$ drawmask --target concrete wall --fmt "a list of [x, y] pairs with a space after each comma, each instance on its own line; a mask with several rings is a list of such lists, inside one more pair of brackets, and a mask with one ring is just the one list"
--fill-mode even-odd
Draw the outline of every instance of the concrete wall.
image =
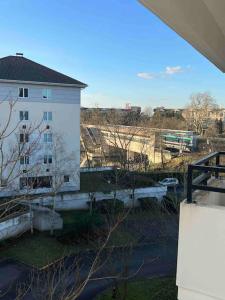
[[36, 229], [40, 231], [45, 231], [53, 229], [63, 229], [63, 220], [59, 214], [47, 208], [38, 207], [32, 209], [32, 213], [28, 212], [22, 214], [18, 216], [12, 217], [4, 221], [0, 222], [0, 241], [15, 237], [31, 229], [31, 224], [35, 230]]
[[40, 231], [45, 231], [53, 229], [62, 229], [63, 227], [63, 220], [59, 214], [58, 213], [48, 209], [40, 208], [35, 210], [34, 209], [33, 218], [33, 224], [34, 228]]
[[[178, 300], [225, 300], [225, 286], [224, 282], [225, 274], [225, 261], [224, 257], [225, 249], [225, 207], [223, 206], [215, 205], [213, 198], [216, 194], [205, 193], [197, 196], [201, 196], [202, 202], [198, 204], [188, 204], [184, 202], [181, 204], [180, 211], [179, 243], [178, 252], [177, 283], [179, 289]], [[213, 203], [210, 203], [209, 199], [213, 199]], [[224, 201], [224, 195], [218, 194], [222, 197]]]
[[0, 241], [3, 240], [13, 237], [14, 237], [25, 232], [30, 229], [31, 216], [29, 212], [25, 213], [7, 220], [0, 222]]
[[[58, 210], [83, 209], [88, 209], [88, 205], [87, 203], [91, 198], [91, 194], [95, 196], [96, 201], [107, 199], [114, 199], [114, 193], [112, 192], [106, 193], [98, 192], [96, 193], [66, 193], [56, 196], [54, 202], [53, 197], [41, 197], [43, 198], [33, 200], [33, 203], [39, 204], [43, 206], [52, 205], [55, 201], [55, 208]], [[151, 197], [155, 197], [159, 199], [159, 201], [166, 195], [167, 191], [167, 187], [163, 187], [151, 187], [135, 189], [134, 194], [134, 200], [132, 197], [132, 190], [120, 190], [116, 192], [116, 198], [124, 202], [127, 207], [134, 205], [136, 206], [140, 205], [138, 199], [142, 198]]]
[[[126, 151], [134, 152], [146, 155], [150, 158], [154, 152], [155, 140], [155, 134], [151, 134], [151, 137], [147, 137], [141, 136], [138, 135], [138, 130], [136, 134], [130, 132], [126, 133], [122, 133], [118, 132], [118, 130], [116, 127], [115, 131], [111, 131], [102, 130], [103, 135], [104, 133], [105, 142], [110, 146], [120, 148]], [[129, 152], [128, 155], [129, 157]]]
[[163, 154], [164, 163], [170, 161], [172, 157], [170, 152], [165, 150], [164, 150], [162, 154], [161, 151], [159, 151], [155, 150], [152, 154], [151, 152], [150, 161], [151, 161], [156, 164], [162, 163], [162, 156]]

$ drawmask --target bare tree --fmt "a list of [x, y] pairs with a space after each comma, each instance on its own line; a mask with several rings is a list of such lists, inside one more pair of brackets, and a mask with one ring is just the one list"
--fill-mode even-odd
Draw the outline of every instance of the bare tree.
[[190, 100], [190, 102], [184, 112], [183, 115], [188, 123], [190, 129], [192, 129], [196, 132], [201, 135], [203, 135], [206, 128], [208, 127], [210, 119], [210, 113], [214, 110], [218, 108], [218, 107], [215, 100], [208, 92], [203, 92], [205, 93], [199, 93], [191, 95]]
[[[27, 119], [27, 112], [20, 111], [19, 116], [15, 117], [16, 106], [18, 100], [12, 100], [7, 98], [0, 101], [0, 109], [2, 112], [0, 126], [0, 195], [1, 199], [0, 212], [0, 221], [5, 222], [10, 218], [15, 218], [30, 211], [30, 206], [23, 203], [23, 201], [30, 193], [31, 189], [21, 190], [22, 186], [28, 178], [29, 174], [39, 171], [40, 161], [37, 159], [34, 164], [30, 159], [31, 155], [35, 156], [39, 150], [40, 140], [42, 135], [45, 130], [41, 125], [41, 121], [34, 123], [23, 122], [24, 119]], [[7, 228], [3, 228], [0, 233], [0, 240], [7, 235]], [[32, 220], [29, 224], [32, 232]], [[32, 218], [31, 211], [30, 213], [30, 221]]]
[[146, 106], [143, 111], [143, 115], [147, 116], [148, 117], [152, 117], [153, 113], [153, 111], [152, 107], [148, 106]]

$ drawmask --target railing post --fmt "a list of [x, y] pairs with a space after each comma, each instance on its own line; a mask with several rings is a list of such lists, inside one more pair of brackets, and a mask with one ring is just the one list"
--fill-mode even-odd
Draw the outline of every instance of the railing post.
[[192, 165], [189, 165], [188, 168], [187, 184], [187, 203], [192, 203], [192, 169], [193, 171]]
[[[220, 153], [218, 153], [218, 155], [216, 157], [216, 166], [219, 166], [220, 164]], [[215, 173], [215, 178], [218, 179], [219, 177], [219, 173], [217, 170]]]
[[[207, 183], [208, 179], [205, 179], [202, 183], [203, 185], [207, 185]], [[209, 166], [209, 162], [211, 161], [207, 161], [206, 163], [205, 161], [205, 166]], [[209, 172], [207, 171], [203, 172], [206, 174]]]

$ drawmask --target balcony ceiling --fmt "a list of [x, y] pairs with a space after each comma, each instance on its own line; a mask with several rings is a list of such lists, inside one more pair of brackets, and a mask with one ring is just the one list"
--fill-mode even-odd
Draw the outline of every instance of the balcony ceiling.
[[138, 0], [181, 36], [215, 65], [223, 72], [225, 72], [225, 0]]

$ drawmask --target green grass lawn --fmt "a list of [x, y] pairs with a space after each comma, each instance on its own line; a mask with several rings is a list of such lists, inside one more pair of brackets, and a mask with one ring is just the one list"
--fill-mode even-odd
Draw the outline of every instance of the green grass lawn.
[[[174, 278], [159, 278], [155, 279], [146, 279], [128, 283], [127, 294], [123, 299], [125, 289], [123, 284], [120, 285], [117, 295], [114, 299], [121, 300], [121, 299], [132, 300], [177, 300], [177, 290]], [[112, 289], [103, 293], [96, 298], [96, 300], [109, 300], [113, 299], [112, 296]]]
[[[96, 246], [99, 246], [98, 242], [95, 238], [89, 240], [79, 239], [79, 233], [86, 228], [87, 224], [94, 222], [96, 228], [100, 228], [103, 216], [98, 214], [90, 215], [89, 211], [68, 211], [66, 212], [60, 212], [64, 221], [64, 230], [56, 231], [54, 236], [50, 236], [49, 232], [35, 232], [33, 235], [29, 232], [15, 239], [8, 240], [0, 243], [0, 258], [6, 257], [7, 258], [12, 258], [32, 266], [40, 268], [61, 258], [67, 255], [79, 252], [88, 248], [96, 249]], [[113, 233], [107, 246], [122, 246], [137, 245], [138, 237], [133, 230], [129, 230], [129, 226], [123, 226], [123, 223]], [[139, 223], [145, 219], [149, 219], [150, 217], [148, 213], [139, 213], [129, 215], [126, 219]], [[72, 235], [70, 235], [66, 242], [59, 238], [67, 234], [72, 230]], [[70, 237], [75, 240], [75, 244], [70, 238]], [[93, 218], [91, 222], [89, 218]], [[75, 234], [75, 239], [72, 238]]]
[[126, 246], [130, 245], [134, 246], [137, 244], [137, 240], [133, 234], [132, 236], [132, 233], [127, 231], [122, 228], [118, 228], [115, 232], [113, 232], [110, 238], [108, 245], [109, 247], [112, 246]]
[[[88, 242], [84, 240], [82, 240], [77, 243], [64, 243], [57, 237], [62, 236], [67, 233], [67, 229], [74, 230], [74, 233], [81, 231], [84, 226], [93, 218], [96, 227], [98, 227], [101, 220], [101, 215], [97, 214], [91, 216], [89, 211], [67, 211], [59, 213], [62, 215], [64, 222], [64, 230], [57, 230], [52, 237], [49, 232], [39, 232], [35, 231], [33, 235], [29, 232], [16, 239], [13, 239], [0, 243], [0, 258], [11, 258], [22, 262], [26, 264], [40, 268], [61, 258], [67, 255], [79, 252], [79, 251], [92, 248], [95, 249], [98, 244], [93, 241]], [[129, 244], [135, 240], [131, 234], [123, 230], [119, 229], [113, 233], [109, 242], [108, 246], [119, 246]]]
[[45, 233], [36, 233], [33, 235], [27, 233], [27, 234], [19, 239], [12, 241], [11, 239], [10, 243], [5, 242], [0, 248], [0, 257], [12, 258], [22, 262], [26, 264], [40, 268], [58, 259], [75, 251], [74, 246], [70, 246], [59, 243], [55, 237], [50, 236]]
[[[54, 235], [51, 237], [49, 231], [45, 232], [39, 232], [35, 231], [33, 235], [28, 232], [17, 239], [13, 239], [0, 243], [0, 258], [6, 257], [7, 258], [12, 258], [22, 262], [26, 264], [40, 268], [61, 258], [67, 255], [73, 254], [90, 247], [88, 244], [67, 244], [60, 242], [57, 236], [64, 233], [64, 231], [58, 230], [54, 231]], [[88, 211], [69, 211], [67, 212], [61, 212], [64, 222], [64, 227], [67, 228], [68, 227], [78, 231], [80, 230], [80, 227], [90, 215]]]

